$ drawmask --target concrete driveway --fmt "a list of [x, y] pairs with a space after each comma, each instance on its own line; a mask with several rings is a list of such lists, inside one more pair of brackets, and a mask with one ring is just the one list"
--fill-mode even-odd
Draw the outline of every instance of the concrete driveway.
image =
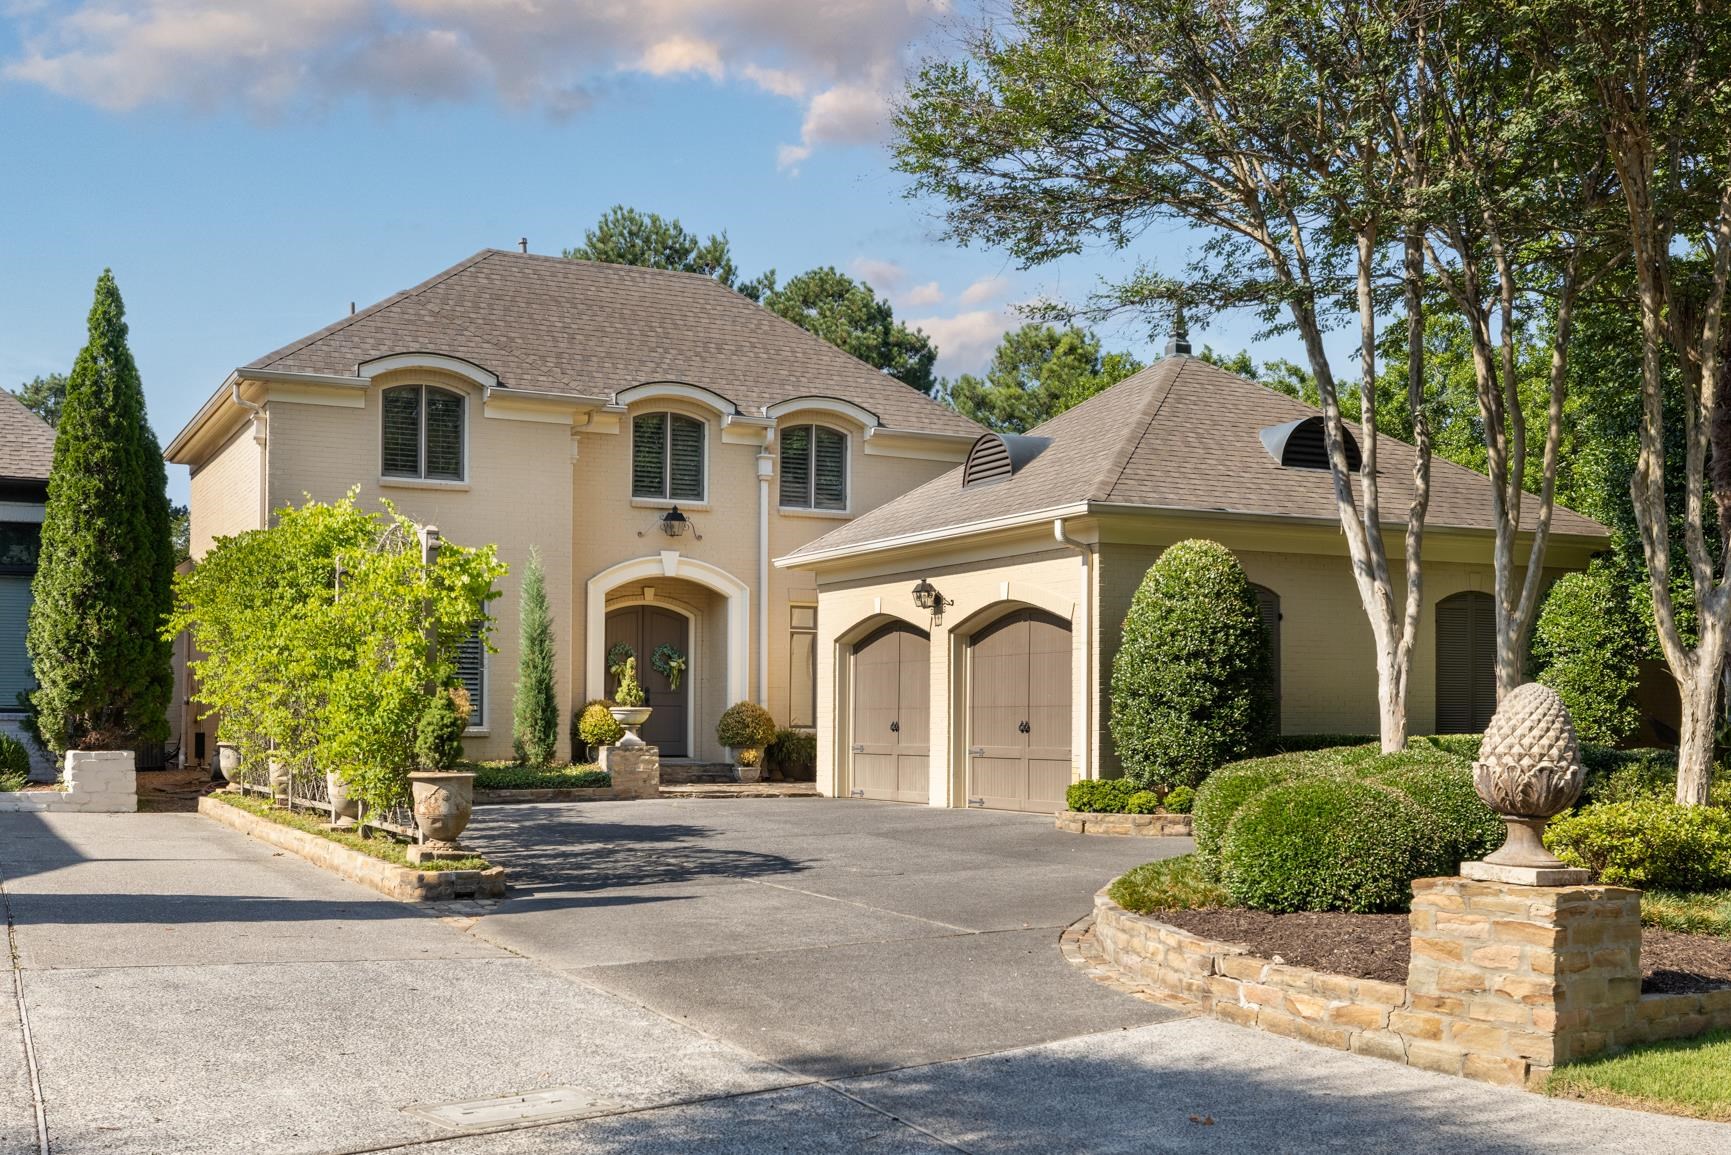
[[[12, 961], [0, 1008], [0, 1154], [116, 1153], [506, 1155], [513, 1152], [937, 1155], [941, 1153], [1426, 1151], [1426, 1155], [1731, 1151], [1731, 1128], [1530, 1096], [1317, 1048], [1199, 1018], [1173, 1018], [1095, 985], [1057, 960], [1056, 927], [1083, 911], [1102, 878], [1158, 846], [1057, 836], [1041, 820], [837, 802], [649, 802], [482, 812], [477, 837], [533, 881], [499, 905], [428, 911], [383, 899], [195, 815], [0, 815], [0, 900]], [[476, 1129], [464, 1103], [544, 1091], [550, 1111]]]

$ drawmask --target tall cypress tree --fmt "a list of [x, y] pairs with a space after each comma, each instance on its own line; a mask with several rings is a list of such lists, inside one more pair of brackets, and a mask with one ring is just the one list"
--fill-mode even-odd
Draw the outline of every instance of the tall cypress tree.
[[88, 321], [88, 342], [75, 360], [58, 426], [27, 638], [37, 683], [34, 700], [42, 736], [53, 750], [126, 747], [167, 737], [166, 709], [172, 693], [170, 643], [160, 635], [172, 602], [172, 560], [165, 467], [155, 435], [149, 427], [140, 377], [128, 346], [123, 302], [111, 272], [106, 269], [97, 283]]
[[519, 648], [519, 668], [513, 706], [513, 746], [518, 759], [531, 765], [542, 766], [549, 764], [556, 757], [559, 722], [555, 680], [555, 659], [551, 617], [545, 590], [543, 570], [537, 550], [532, 547], [524, 573], [520, 611]]

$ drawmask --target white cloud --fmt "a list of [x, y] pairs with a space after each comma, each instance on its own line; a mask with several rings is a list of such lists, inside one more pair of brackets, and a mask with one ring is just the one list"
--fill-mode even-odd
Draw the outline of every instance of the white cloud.
[[937, 281], [931, 281], [910, 288], [901, 295], [897, 303], [909, 307], [920, 307], [933, 305], [943, 301], [943, 293]]
[[877, 291], [888, 293], [896, 290], [906, 281], [907, 271], [895, 262], [863, 257], [854, 260], [851, 264], [852, 271]]
[[1002, 276], [994, 276], [978, 279], [969, 285], [959, 296], [960, 303], [966, 305], [980, 304], [1004, 295], [1010, 287], [1010, 279]]
[[0, 75], [116, 112], [163, 104], [215, 111], [240, 106], [269, 117], [359, 97], [390, 103], [495, 99], [510, 106], [564, 114], [583, 106], [599, 83], [622, 70], [663, 77], [699, 75], [718, 80], [732, 78], [803, 105], [799, 141], [782, 146], [781, 163], [794, 166], [821, 145], [875, 140], [883, 130], [885, 104], [915, 46], [948, 0], [632, 0], [622, 3], [533, 0], [173, 0], [68, 0], [58, 5], [12, 0], [6, 10], [16, 33], [16, 51], [0, 63]]
[[1004, 334], [1023, 323], [1023, 319], [1005, 309], [968, 310], [952, 316], [932, 316], [911, 320], [909, 324], [924, 331], [939, 348], [939, 372], [951, 376], [966, 372], [976, 373], [982, 371]]

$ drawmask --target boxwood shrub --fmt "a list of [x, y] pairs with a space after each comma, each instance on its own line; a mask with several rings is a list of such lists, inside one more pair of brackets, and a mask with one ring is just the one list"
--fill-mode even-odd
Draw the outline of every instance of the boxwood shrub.
[[1378, 775], [1374, 781], [1404, 794], [1418, 806], [1428, 832], [1416, 877], [1456, 874], [1462, 862], [1480, 860], [1501, 845], [1507, 832], [1504, 822], [1478, 797], [1469, 768], [1461, 763], [1409, 767]]
[[1124, 813], [1142, 815], [1155, 813], [1161, 810], [1161, 801], [1159, 795], [1151, 791], [1142, 790], [1131, 794], [1125, 802], [1124, 807]]
[[1423, 873], [1423, 861], [1433, 842], [1420, 807], [1403, 792], [1379, 784], [1320, 774], [1266, 788], [1246, 801], [1232, 820], [1220, 845], [1220, 878], [1235, 904], [1277, 913], [1310, 910], [1370, 912], [1405, 908], [1410, 900], [1410, 881]]
[[1189, 814], [1193, 806], [1195, 795], [1195, 790], [1186, 786], [1178, 786], [1169, 791], [1163, 800], [1163, 806], [1168, 812], [1176, 814]]
[[1143, 788], [1195, 785], [1221, 764], [1261, 752], [1273, 736], [1273, 689], [1269, 642], [1253, 591], [1235, 555], [1217, 542], [1187, 539], [1166, 549], [1142, 579], [1123, 624], [1121, 645], [1112, 663], [1110, 729], [1127, 777]]
[[1682, 806], [1668, 800], [1644, 799], [1590, 805], [1552, 820], [1544, 836], [1547, 847], [1566, 863], [1591, 870], [1602, 883], [1677, 890], [1710, 890], [1731, 888], [1731, 813], [1716, 806]]
[[1124, 813], [1130, 797], [1138, 792], [1138, 787], [1127, 779], [1084, 780], [1072, 783], [1066, 790], [1066, 804], [1068, 809], [1074, 812], [1095, 813]]
[[1211, 872], [1216, 869], [1220, 844], [1230, 823], [1242, 805], [1260, 792], [1278, 784], [1329, 770], [1318, 770], [1318, 763], [1303, 755], [1284, 755], [1238, 763], [1219, 769], [1197, 788], [1191, 810], [1194, 839], [1202, 869]]

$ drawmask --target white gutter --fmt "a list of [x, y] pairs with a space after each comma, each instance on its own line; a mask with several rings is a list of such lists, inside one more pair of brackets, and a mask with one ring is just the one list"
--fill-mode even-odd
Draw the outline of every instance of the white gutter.
[[1080, 722], [1082, 740], [1078, 748], [1080, 778], [1085, 780], [1097, 777], [1094, 749], [1095, 736], [1093, 721], [1098, 694], [1098, 672], [1096, 668], [1093, 629], [1093, 576], [1098, 568], [1094, 563], [1095, 550], [1092, 545], [1069, 536], [1064, 517], [1053, 519], [1053, 535], [1059, 543], [1077, 552], [1081, 561], [1076, 628], [1081, 632], [1083, 640], [1083, 697]]
[[868, 440], [880, 437], [887, 439], [901, 438], [952, 443], [964, 443], [971, 444], [978, 440], [979, 434], [964, 434], [899, 428], [880, 425], [866, 428], [865, 436]]
[[1058, 517], [1086, 516], [1090, 511], [1089, 503], [1081, 502], [1048, 509], [999, 517], [953, 526], [948, 526], [806, 553], [796, 553], [775, 559], [776, 568], [789, 568], [903, 547], [953, 539], [1026, 525], [1036, 525]]

